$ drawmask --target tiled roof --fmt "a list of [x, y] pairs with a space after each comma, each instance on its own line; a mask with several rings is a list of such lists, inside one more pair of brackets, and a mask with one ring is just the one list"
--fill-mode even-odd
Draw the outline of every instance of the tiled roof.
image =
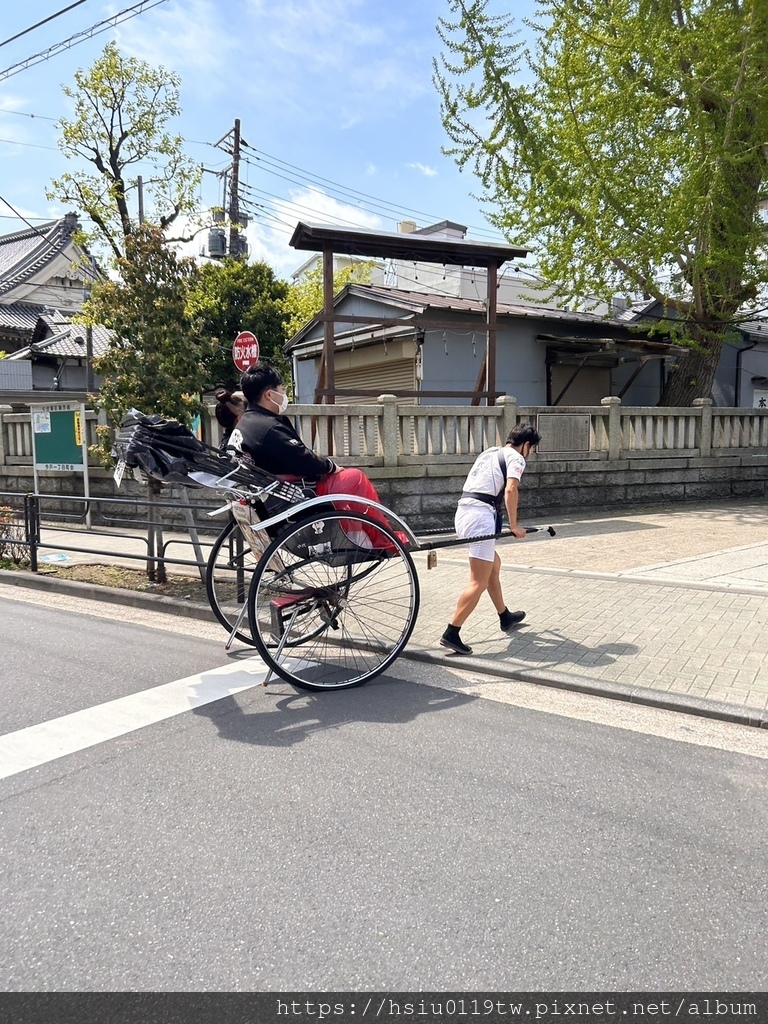
[[[53, 334], [11, 354], [7, 358], [16, 360], [33, 358], [38, 355], [54, 356], [62, 358], [86, 358], [86, 327], [81, 324], [68, 324], [63, 327], [57, 325]], [[93, 341], [93, 357], [97, 358], [105, 353], [112, 333], [102, 326], [95, 326], [92, 333]]]
[[77, 219], [75, 214], [68, 214], [58, 220], [48, 222], [36, 228], [31, 228], [0, 237], [0, 296], [11, 291], [30, 278], [69, 244], [73, 232], [77, 227]]
[[18, 302], [5, 305], [0, 304], [0, 331], [4, 328], [10, 328], [16, 331], [32, 332], [35, 326], [47, 307], [31, 303]]
[[[400, 307], [409, 306], [422, 311], [428, 308], [443, 309], [459, 312], [485, 312], [485, 304], [483, 300], [475, 298], [464, 298], [436, 293], [427, 293], [369, 285], [354, 284], [349, 286], [350, 291], [356, 294], [382, 299]], [[615, 318], [609, 319], [594, 313], [582, 312], [525, 304], [511, 304], [497, 302], [497, 314], [502, 315], [590, 324], [623, 322]]]
[[[428, 310], [446, 310], [459, 313], [473, 313], [485, 316], [486, 309], [485, 302], [478, 298], [463, 298], [447, 294], [419, 292], [368, 284], [352, 283], [335, 297], [334, 306], [338, 307], [346, 295], [372, 299], [393, 307], [392, 315], [397, 317], [397, 311], [421, 314]], [[605, 327], [610, 335], [619, 331], [624, 338], [631, 329], [626, 318], [607, 318], [597, 313], [576, 311], [524, 304], [497, 303], [497, 313], [500, 318], [507, 316], [516, 318], [550, 322], [577, 332], [581, 329]], [[292, 351], [307, 343], [307, 336], [318, 323], [314, 317], [295, 334], [286, 347], [286, 351]], [[667, 342], [652, 342], [638, 338], [638, 343], [656, 348], [662, 344], [669, 349]], [[359, 328], [366, 336], [371, 336], [371, 327]], [[350, 337], [359, 332], [352, 330], [343, 334]], [[377, 323], [376, 315], [371, 314], [371, 323]]]

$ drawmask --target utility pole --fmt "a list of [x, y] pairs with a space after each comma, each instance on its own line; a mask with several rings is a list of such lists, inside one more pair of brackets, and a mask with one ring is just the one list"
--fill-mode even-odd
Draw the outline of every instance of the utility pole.
[[229, 175], [229, 201], [228, 208], [225, 199], [224, 204], [230, 222], [228, 252], [230, 256], [239, 256], [245, 254], [246, 248], [241, 230], [239, 183], [239, 167], [241, 159], [241, 145], [248, 145], [241, 139], [240, 126], [240, 119], [235, 119], [234, 126], [213, 145], [232, 156], [232, 163], [226, 171], [222, 172], [224, 176], [224, 190], [226, 196], [227, 179]]
[[239, 205], [239, 169], [241, 140], [240, 135], [240, 120], [235, 118], [233, 141], [233, 159], [230, 183], [230, 193], [229, 216], [230, 220], [229, 249], [230, 256], [240, 256], [239, 232], [240, 228]]
[[143, 226], [144, 220], [143, 179], [140, 174], [137, 178], [138, 210], [138, 216], [139, 224]]
[[[236, 118], [233, 126], [214, 145], [232, 158], [232, 162], [225, 171], [220, 172], [224, 179], [224, 199], [223, 203], [229, 222], [229, 240], [228, 251], [230, 256], [245, 256], [248, 250], [242, 228], [240, 209], [240, 153], [242, 146], [249, 144], [240, 137], [240, 118]], [[226, 198], [227, 175], [229, 186], [229, 203], [227, 207]]]

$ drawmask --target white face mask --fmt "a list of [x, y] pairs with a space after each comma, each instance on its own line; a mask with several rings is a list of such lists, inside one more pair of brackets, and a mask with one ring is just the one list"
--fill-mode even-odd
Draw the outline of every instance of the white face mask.
[[[283, 415], [288, 407], [289, 401], [287, 394], [281, 394], [275, 391], [272, 391], [273, 398], [271, 400], [278, 406], [278, 415]], [[277, 395], [278, 400], [277, 402], [273, 396]]]

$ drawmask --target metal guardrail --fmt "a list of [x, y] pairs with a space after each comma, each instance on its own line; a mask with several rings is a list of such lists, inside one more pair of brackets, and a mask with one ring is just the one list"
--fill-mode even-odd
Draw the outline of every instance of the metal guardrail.
[[[215, 536], [221, 531], [221, 523], [196, 522], [194, 512], [213, 510], [218, 504], [132, 498], [111, 498], [67, 496], [36, 493], [0, 492], [0, 504], [12, 509], [16, 525], [23, 525], [23, 538], [15, 531], [5, 533], [5, 524], [0, 520], [0, 542], [25, 548], [28, 552], [30, 571], [37, 572], [39, 568], [39, 550], [69, 551], [146, 562], [149, 580], [163, 571], [160, 567], [168, 565], [195, 567], [203, 581], [206, 563], [199, 540], [199, 532]], [[95, 506], [145, 508], [150, 511], [146, 518], [102, 515], [103, 519], [119, 524], [117, 529], [102, 528], [72, 529], [61, 523], [85, 522], [87, 513]], [[74, 540], [105, 537], [143, 542], [146, 546], [146, 554], [137, 554], [94, 545], [85, 547]], [[155, 517], [163, 508], [188, 513], [187, 527], [191, 539], [182, 541], [177, 535], [166, 539], [164, 533], [179, 531], [179, 525]], [[57, 510], [45, 510], [46, 500], [61, 505], [64, 500], [82, 508], [78, 514], [68, 514]], [[193, 547], [195, 558], [170, 557], [167, 551], [173, 545]], [[58, 540], [46, 539], [45, 532], [52, 527], [59, 536]], [[73, 543], [61, 543], [60, 534], [71, 535]], [[146, 536], [141, 536], [135, 531], [146, 528]]]

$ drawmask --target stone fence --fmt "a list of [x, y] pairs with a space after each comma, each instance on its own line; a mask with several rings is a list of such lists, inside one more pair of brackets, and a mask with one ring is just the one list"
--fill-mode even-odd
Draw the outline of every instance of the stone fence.
[[[712, 498], [765, 497], [768, 492], [768, 410], [713, 407], [710, 399], [697, 400], [691, 408], [623, 407], [617, 397], [608, 397], [595, 407], [520, 407], [512, 396], [502, 396], [495, 407], [417, 406], [384, 394], [375, 403], [354, 405], [292, 405], [289, 410], [302, 437], [320, 454], [330, 454], [342, 464], [359, 465], [368, 471], [384, 501], [420, 529], [449, 523], [464, 477], [476, 454], [490, 445], [501, 444], [518, 421], [536, 424], [543, 438], [537, 455], [531, 459], [520, 495], [525, 515], [549, 515], [586, 508], [609, 507]], [[0, 491], [32, 491], [32, 439], [29, 413], [0, 412]], [[72, 474], [42, 472], [40, 490], [74, 494], [81, 481]], [[93, 465], [91, 492], [113, 494], [111, 473]], [[214, 444], [218, 441], [215, 419], [204, 423], [203, 436]], [[92, 441], [96, 415], [88, 414], [88, 432]]]

